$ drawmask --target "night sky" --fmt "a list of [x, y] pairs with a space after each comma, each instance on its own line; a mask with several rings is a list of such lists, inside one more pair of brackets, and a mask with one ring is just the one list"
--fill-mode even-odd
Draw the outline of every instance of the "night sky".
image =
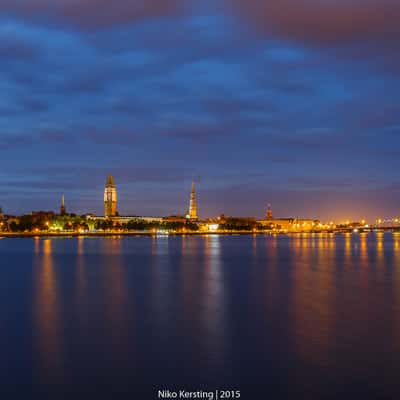
[[400, 2], [396, 0], [210, 0], [203, 1], [135, 0], [0, 0], [0, 204], [6, 213], [25, 213], [40, 209], [57, 210], [64, 191], [68, 212], [103, 212], [102, 196], [107, 173], [113, 173], [118, 188], [120, 213], [134, 215], [166, 215], [186, 212], [188, 205], [191, 180], [196, 179], [200, 217], [220, 214], [262, 217], [267, 203], [272, 203], [274, 216], [315, 217], [323, 220], [338, 219], [376, 218], [400, 214], [400, 79]]

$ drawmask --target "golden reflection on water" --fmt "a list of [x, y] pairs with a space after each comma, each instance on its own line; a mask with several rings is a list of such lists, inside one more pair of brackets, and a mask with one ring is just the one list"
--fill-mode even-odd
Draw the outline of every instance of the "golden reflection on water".
[[[200, 317], [204, 311], [201, 308], [200, 296], [200, 292], [204, 284], [202, 277], [202, 271], [198, 268], [199, 262], [197, 260], [202, 254], [198, 245], [199, 240], [205, 246], [206, 237], [203, 242], [200, 238], [192, 236], [181, 238], [181, 250], [178, 274], [178, 286], [179, 302], [181, 306], [182, 316], [180, 320], [185, 337], [190, 338], [195, 337], [197, 332], [200, 332], [203, 328], [202, 321]], [[170, 294], [166, 293], [168, 298]], [[202, 343], [196, 343], [197, 346]]]
[[318, 364], [328, 356], [333, 350], [331, 346], [334, 340], [334, 329], [336, 316], [335, 303], [336, 290], [335, 281], [335, 275], [336, 245], [334, 237], [309, 237], [302, 236], [300, 242], [294, 241], [291, 250], [294, 254], [292, 265], [292, 276], [290, 312], [293, 329], [292, 333], [293, 345], [300, 357], [309, 362]]
[[368, 267], [368, 257], [369, 259], [368, 252], [368, 234], [364, 233], [366, 234], [360, 234], [360, 257], [361, 265], [366, 267], [367, 265]]
[[349, 264], [351, 262], [352, 254], [352, 234], [350, 233], [345, 233], [344, 236], [345, 241], [344, 254], [344, 258], [345, 264]]
[[[400, 238], [393, 237], [393, 262], [388, 263], [389, 257], [384, 254], [390, 242], [389, 235], [366, 234], [331, 237], [321, 236], [317, 237], [300, 235], [292, 239], [289, 252], [293, 254], [291, 266], [292, 270], [292, 284], [290, 288], [290, 314], [289, 321], [292, 327], [289, 334], [295, 352], [305, 362], [322, 366], [346, 356], [346, 349], [357, 348], [358, 339], [365, 337], [365, 329], [375, 321], [380, 320], [380, 315], [386, 306], [387, 297], [392, 295], [386, 286], [388, 279], [393, 280], [393, 301], [389, 307], [396, 314], [400, 307], [400, 296], [395, 289], [400, 283]], [[391, 334], [390, 319], [383, 315], [380, 323], [389, 335], [393, 334], [396, 338], [400, 338], [400, 323], [396, 322], [396, 328]], [[375, 326], [370, 334], [379, 336], [381, 330]], [[393, 314], [392, 321], [399, 321], [398, 316]], [[364, 368], [363, 362], [359, 362], [357, 368]], [[338, 337], [339, 341], [340, 352], [338, 352]], [[393, 270], [389, 269], [392, 264]], [[347, 334], [346, 330], [352, 333]]]
[[252, 236], [252, 247], [253, 257], [256, 258], [257, 256], [257, 239], [258, 235], [254, 234]]
[[376, 276], [380, 282], [384, 281], [386, 272], [385, 264], [385, 260], [384, 235], [383, 233], [377, 233], [376, 238], [376, 253], [375, 268], [375, 272]]
[[85, 239], [82, 237], [77, 237], [77, 247], [76, 270], [76, 277], [75, 281], [76, 287], [76, 306], [78, 309], [78, 316], [80, 321], [80, 325], [85, 329], [87, 328], [88, 324], [88, 316], [89, 312], [88, 307], [88, 287], [86, 266], [85, 259]]
[[[149, 291], [150, 292], [151, 312], [158, 331], [165, 331], [168, 321], [170, 321], [170, 309], [174, 299], [171, 295], [176, 290], [171, 290], [171, 285], [173, 284], [173, 280], [168, 273], [168, 269], [170, 261], [169, 256], [169, 246], [170, 241], [168, 237], [163, 236], [159, 237], [152, 235], [150, 247], [151, 247], [150, 270], [151, 277]], [[181, 255], [186, 251], [186, 239], [182, 241]]]
[[77, 254], [80, 256], [84, 255], [84, 237], [80, 236], [77, 239]]
[[168, 280], [163, 277], [163, 267], [161, 263], [163, 258], [159, 257], [158, 250], [159, 246], [158, 245], [159, 240], [157, 236], [153, 236], [149, 239], [151, 240], [150, 247], [151, 256], [150, 261], [151, 284], [150, 291], [150, 296], [152, 307], [152, 312], [158, 330], [163, 329], [163, 324], [167, 319], [167, 314], [165, 311], [168, 307]]
[[[194, 348], [193, 353], [206, 355], [198, 360], [198, 367], [213, 366], [227, 359], [230, 343], [229, 320], [236, 311], [230, 307], [230, 278], [235, 273], [239, 274], [242, 301], [248, 302], [255, 318], [266, 322], [270, 317], [283, 323], [275, 328], [282, 330], [282, 341], [292, 354], [303, 362], [323, 367], [332, 362], [346, 360], [346, 351], [356, 346], [359, 338], [368, 342], [364, 331], [379, 318], [381, 310], [394, 315], [377, 322], [391, 337], [390, 350], [400, 351], [400, 320], [397, 312], [400, 308], [400, 295], [397, 289], [400, 284], [400, 236], [378, 235], [304, 235], [228, 238], [216, 235], [197, 237], [137, 239], [146, 245], [146, 260], [150, 260], [151, 276], [149, 288], [152, 305], [151, 319], [155, 320], [160, 335], [181, 334], [183, 344]], [[46, 384], [62, 382], [68, 354], [64, 329], [68, 321], [62, 311], [64, 305], [67, 309], [71, 298], [61, 301], [61, 273], [65, 272], [68, 278], [68, 267], [74, 268], [73, 292], [78, 320], [73, 330], [91, 334], [98, 323], [100, 339], [111, 348], [106, 350], [114, 367], [122, 368], [133, 358], [131, 352], [142, 326], [126, 323], [136, 315], [135, 297], [128, 287], [136, 288], [144, 283], [128, 281], [129, 269], [136, 266], [136, 257], [124, 258], [123, 238], [96, 239], [96, 263], [89, 263], [92, 239], [78, 238], [76, 242], [76, 257], [72, 257], [74, 265], [63, 264], [62, 254], [56, 252], [58, 268], [55, 264], [54, 249], [58, 249], [56, 240], [35, 239], [33, 244], [35, 261], [33, 304], [33, 337], [37, 355], [35, 371]], [[231, 260], [227, 250], [227, 246], [240, 246], [249, 258], [242, 257], [246, 265], [240, 265], [240, 261]], [[101, 308], [99, 321], [92, 314], [91, 292], [92, 288]], [[268, 337], [270, 324], [259, 324], [256, 334]], [[79, 335], [78, 342], [90, 345], [90, 336], [83, 339]], [[381, 337], [379, 333], [368, 333], [372, 339]], [[68, 293], [68, 279], [64, 283], [63, 292]], [[361, 368], [362, 361], [356, 361], [356, 367]]]
[[377, 263], [379, 264], [383, 264], [384, 262], [384, 255], [385, 257], [384, 250], [384, 234], [382, 233], [377, 233], [376, 236], [376, 245]]
[[182, 302], [184, 306], [185, 317], [190, 319], [196, 311], [194, 308], [195, 306], [196, 300], [193, 296], [199, 283], [196, 274], [194, 258], [198, 256], [197, 238], [192, 237], [181, 238], [181, 259], [179, 277], [180, 288], [182, 297]]
[[154, 258], [157, 254], [157, 238], [156, 236], [152, 236], [151, 239], [151, 253]]
[[205, 244], [204, 252], [205, 256], [204, 263], [204, 267], [201, 280], [202, 284], [201, 291], [202, 298], [207, 299], [203, 304], [201, 315], [204, 332], [208, 333], [207, 338], [204, 344], [208, 347], [206, 350], [218, 355], [218, 359], [222, 360], [225, 351], [224, 340], [226, 336], [224, 329], [226, 325], [225, 317], [224, 288], [224, 281], [222, 273], [221, 256], [221, 237], [218, 235], [208, 235]]
[[210, 296], [215, 296], [220, 299], [221, 295], [221, 290], [223, 289], [221, 271], [221, 263], [220, 258], [221, 254], [221, 250], [220, 235], [208, 235], [208, 236], [205, 242], [205, 250], [204, 248], [205, 258], [204, 281], [207, 285], [205, 289], [206, 289], [206, 293]]
[[[223, 329], [225, 325], [224, 304], [224, 285], [221, 268], [221, 237], [217, 235], [205, 235], [201, 237], [190, 236], [182, 238], [181, 253], [181, 259], [179, 265], [179, 293], [181, 298], [179, 301], [182, 307], [183, 317], [181, 321], [187, 339], [199, 338], [191, 344], [198, 354], [213, 354], [213, 360], [207, 358], [206, 362], [218, 362], [222, 359], [224, 351], [224, 333]], [[198, 368], [205, 368], [203, 357], [198, 358]]]
[[[394, 253], [395, 257], [398, 257], [398, 253], [400, 250], [400, 236], [398, 235], [394, 235], [393, 239]], [[398, 265], [400, 264], [395, 264]]]
[[40, 238], [38, 237], [34, 237], [34, 254], [37, 255], [40, 253]]
[[123, 238], [119, 237], [106, 238], [102, 242], [102, 248], [104, 264], [102, 266], [103, 277], [102, 281], [105, 298], [104, 304], [107, 321], [104, 325], [106, 329], [113, 351], [113, 356], [120, 361], [129, 356], [123, 350], [130, 347], [128, 331], [126, 333], [126, 320], [129, 314], [131, 317], [134, 311], [133, 307], [128, 307], [128, 300], [126, 273], [123, 263], [121, 249]]
[[[38, 348], [37, 371], [40, 371], [40, 379], [46, 382], [56, 383], [63, 380], [64, 368], [64, 347], [63, 322], [60, 316], [61, 309], [59, 288], [53, 259], [52, 248], [53, 243], [51, 239], [40, 240], [43, 244], [42, 254], [35, 253], [35, 288], [33, 302], [34, 332], [34, 346]], [[35, 250], [37, 242], [35, 240]]]
[[[264, 296], [266, 300], [266, 304], [269, 309], [273, 309], [276, 307], [275, 300], [281, 292], [278, 267], [278, 240], [276, 235], [265, 238], [265, 251], [267, 263], [264, 267], [265, 272], [261, 270], [254, 268], [251, 282], [255, 287], [254, 293], [257, 297], [257, 301], [261, 301]], [[260, 276], [264, 276], [264, 279], [260, 279]]]

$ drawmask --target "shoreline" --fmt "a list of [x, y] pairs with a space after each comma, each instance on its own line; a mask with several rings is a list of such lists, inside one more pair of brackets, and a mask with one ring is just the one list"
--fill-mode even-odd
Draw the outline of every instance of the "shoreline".
[[380, 229], [378, 230], [372, 230], [356, 232], [352, 230], [315, 231], [305, 232], [298, 231], [286, 232], [247, 231], [212, 232], [180, 232], [156, 233], [147, 231], [115, 232], [11, 232], [0, 232], [0, 239], [7, 238], [62, 238], [85, 237], [131, 237], [135, 236], [150, 237], [186, 236], [203, 236], [216, 235], [221, 236], [244, 235], [263, 235], [267, 236], [300, 234], [313, 235], [352, 234], [359, 235], [359, 234], [378, 233], [392, 232], [394, 234], [400, 234], [400, 230], [388, 229]]

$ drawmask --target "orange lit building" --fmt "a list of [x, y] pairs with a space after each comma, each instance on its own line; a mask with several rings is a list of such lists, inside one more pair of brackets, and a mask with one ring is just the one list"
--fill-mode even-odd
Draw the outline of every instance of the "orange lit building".
[[193, 221], [197, 221], [198, 220], [197, 207], [196, 195], [195, 190], [195, 185], [193, 180], [192, 185], [191, 193], [190, 197], [189, 210], [187, 215], [187, 219], [189, 219]]
[[117, 192], [114, 177], [110, 174], [107, 179], [105, 188], [104, 193], [104, 216], [107, 217], [113, 217], [118, 215], [117, 210]]

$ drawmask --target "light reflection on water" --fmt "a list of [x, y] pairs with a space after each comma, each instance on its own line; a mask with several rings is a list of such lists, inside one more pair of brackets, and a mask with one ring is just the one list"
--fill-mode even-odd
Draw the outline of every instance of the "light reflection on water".
[[[46, 239], [42, 241], [35, 240], [35, 266], [34, 284], [33, 311], [34, 321], [33, 332], [34, 344], [33, 342], [36, 365], [34, 371], [39, 372], [39, 380], [46, 382], [49, 378], [53, 383], [62, 382], [64, 378], [64, 353], [65, 349], [63, 324], [67, 321], [62, 320], [62, 315], [59, 285], [52, 252], [52, 240]], [[38, 246], [42, 244], [41, 248]]]
[[[110, 384], [133, 392], [138, 386], [158, 382], [163, 385], [202, 382], [204, 388], [222, 382], [226, 385], [259, 386], [284, 383], [281, 389], [323, 392], [328, 386], [333, 394], [339, 385], [349, 385], [355, 390], [366, 389], [391, 394], [397, 389], [397, 370], [400, 366], [400, 236], [389, 234], [331, 235], [300, 234], [289, 236], [220, 236], [216, 235], [148, 238], [8, 239], [0, 242], [0, 250], [6, 255], [0, 262], [2, 280], [12, 280], [22, 271], [3, 260], [12, 258], [16, 264], [32, 261], [32, 275], [26, 275], [25, 289], [11, 292], [10, 307], [19, 300], [32, 305], [18, 314], [19, 330], [32, 332], [32, 354], [21, 368], [32, 369], [33, 381], [40, 387], [55, 384], [94, 390], [97, 382], [107, 379]], [[0, 340], [0, 349], [5, 355], [6, 346], [18, 346], [18, 341]], [[7, 358], [0, 362], [0, 372], [7, 364]], [[7, 326], [4, 318], [0, 326]]]
[[[330, 345], [333, 338], [333, 328], [335, 321], [335, 309], [334, 304], [336, 292], [335, 281], [331, 279], [335, 263], [335, 240], [322, 238], [317, 240], [303, 236], [293, 249], [295, 254], [292, 260], [293, 281], [290, 306], [294, 333], [293, 340], [295, 353], [302, 359], [315, 364], [322, 364], [332, 356], [332, 349]], [[317, 325], [321, 329], [314, 329]]]

